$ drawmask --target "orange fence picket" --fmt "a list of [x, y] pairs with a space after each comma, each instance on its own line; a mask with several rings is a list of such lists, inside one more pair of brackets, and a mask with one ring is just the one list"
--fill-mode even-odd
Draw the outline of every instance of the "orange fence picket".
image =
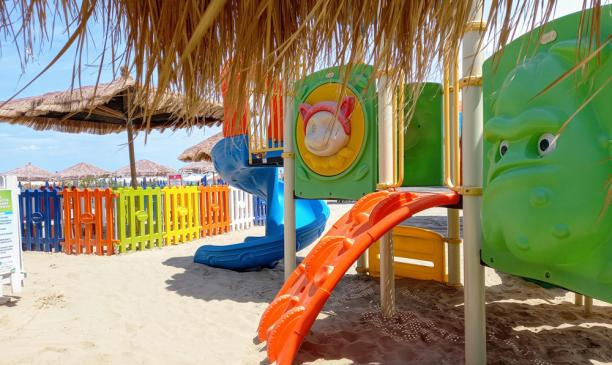
[[199, 186], [200, 194], [200, 212], [202, 236], [214, 235], [228, 232], [230, 227], [229, 206], [229, 187], [226, 185], [215, 185], [211, 186]]
[[63, 251], [68, 254], [83, 254], [112, 255], [114, 251], [114, 246], [116, 242], [114, 231], [114, 201], [115, 195], [111, 189], [95, 190], [83, 189], [85, 190], [69, 189], [65, 188], [62, 193], [64, 206], [64, 240]]

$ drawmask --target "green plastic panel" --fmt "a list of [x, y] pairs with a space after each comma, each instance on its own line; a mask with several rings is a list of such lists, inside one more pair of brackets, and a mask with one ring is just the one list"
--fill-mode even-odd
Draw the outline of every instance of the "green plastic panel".
[[[423, 186], [441, 186], [443, 182], [443, 131], [442, 88], [440, 84], [434, 83], [425, 83], [416, 102], [410, 123], [404, 134], [404, 177], [402, 186], [408, 187]], [[406, 84], [405, 92], [408, 102], [412, 87]], [[405, 114], [407, 117], [411, 103], [407, 102], [405, 108]]]
[[[378, 165], [377, 152], [378, 148], [377, 117], [377, 100], [374, 83], [369, 83], [372, 73], [372, 67], [367, 65], [355, 65], [348, 76], [347, 87], [357, 99], [355, 108], [361, 107], [364, 122], [363, 139], [353, 162], [345, 169], [332, 176], [324, 176], [312, 170], [305, 162], [298, 145], [298, 132], [296, 127], [295, 139], [296, 143], [296, 170], [295, 195], [300, 198], [315, 199], [358, 199], [365, 195], [374, 191], [378, 178]], [[311, 93], [323, 85], [333, 83], [340, 85], [344, 83], [346, 75], [346, 68], [335, 67], [322, 70], [312, 74], [296, 83], [295, 104], [296, 126], [298, 124], [299, 106], [307, 100]], [[336, 103], [337, 97], [336, 100], [328, 100]]]
[[[612, 87], [604, 84], [612, 77], [612, 44], [607, 44], [599, 56], [562, 81], [552, 84], [588, 54], [590, 34], [586, 25], [578, 52], [579, 12], [548, 23], [541, 32], [537, 29], [509, 44], [498, 62], [492, 59], [486, 60], [483, 70], [484, 116], [484, 172], [482, 210], [483, 235], [482, 260], [488, 265], [505, 272], [549, 283], [612, 303], [612, 210], [610, 206], [612, 194]], [[601, 42], [590, 46], [595, 50], [612, 31], [612, 5], [601, 7]], [[542, 93], [550, 84], [555, 86]], [[562, 126], [571, 119], [563, 131]]]

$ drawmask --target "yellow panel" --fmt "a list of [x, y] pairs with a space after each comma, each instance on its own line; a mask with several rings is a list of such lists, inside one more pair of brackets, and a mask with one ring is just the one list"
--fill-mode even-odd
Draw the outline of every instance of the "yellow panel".
[[[298, 150], [305, 164], [314, 172], [323, 176], [334, 176], [342, 173], [353, 164], [359, 154], [363, 143], [365, 132], [365, 125], [363, 108], [359, 99], [350, 89], [346, 88], [346, 96], [353, 96], [356, 100], [355, 108], [351, 116], [351, 133], [347, 145], [334, 155], [325, 157], [316, 155], [310, 152], [306, 147], [304, 141], [304, 122], [302, 116], [298, 112], [296, 130], [296, 137]], [[340, 100], [342, 88], [342, 84], [336, 83], [326, 83], [313, 90], [307, 97], [306, 102], [311, 105], [324, 101], [333, 101]]]
[[[395, 276], [423, 280], [433, 280], [441, 282], [447, 282], [446, 269], [445, 242], [444, 237], [437, 233], [432, 231], [416, 227], [402, 227], [397, 227], [393, 230], [394, 248], [394, 253], [395, 259], [394, 266]], [[380, 272], [379, 245], [378, 241], [370, 247], [368, 254], [368, 262], [370, 275], [375, 276], [379, 276]], [[397, 261], [397, 258], [401, 258], [424, 261], [428, 261], [433, 263], [433, 267], [431, 267]]]

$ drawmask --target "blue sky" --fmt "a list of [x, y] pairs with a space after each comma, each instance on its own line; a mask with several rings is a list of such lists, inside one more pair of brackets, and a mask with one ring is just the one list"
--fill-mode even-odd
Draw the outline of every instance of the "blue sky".
[[[0, 123], [0, 173], [30, 162], [38, 166], [55, 172], [82, 161], [87, 162], [111, 171], [121, 168], [129, 163], [126, 132], [108, 135], [74, 134], [46, 131], [36, 131], [26, 127]], [[185, 164], [176, 158], [185, 149], [218, 132], [220, 127], [175, 131], [167, 131], [163, 133], [153, 132], [147, 137], [147, 144], [144, 143], [144, 133], [140, 133], [135, 142], [136, 159], [148, 159], [177, 169]], [[58, 34], [52, 44], [48, 44], [38, 55], [35, 49], [35, 61], [28, 64], [26, 71], [22, 70], [17, 52], [13, 44], [5, 41], [0, 42], [0, 100], [6, 100], [24, 86], [46, 66], [62, 47], [67, 38], [64, 34]], [[70, 89], [74, 52], [69, 52], [41, 77], [21, 93], [19, 97], [38, 95], [46, 92]], [[97, 66], [84, 67], [82, 78], [82, 85], [94, 84], [97, 76]], [[103, 70], [102, 81], [111, 81], [113, 77], [110, 68]], [[87, 64], [94, 64], [97, 54], [94, 50], [90, 52]]]
[[[87, 162], [112, 171], [128, 164], [127, 138], [125, 133], [121, 133], [101, 136], [88, 134], [72, 134], [47, 131], [36, 131], [25, 127], [0, 123], [0, 172], [6, 171], [30, 162], [51, 171], [58, 171], [82, 161]], [[22, 87], [47, 65], [64, 43], [66, 39], [65, 34], [57, 34], [52, 44], [47, 45], [40, 53], [34, 52], [37, 56], [34, 62], [29, 63], [26, 70], [22, 70], [14, 45], [9, 42], [0, 41], [0, 100], [6, 100]], [[185, 165], [176, 158], [184, 149], [218, 132], [220, 128], [206, 128], [189, 131], [167, 132], [162, 133], [152, 132], [144, 144], [144, 133], [139, 134], [135, 142], [136, 159], [149, 159], [176, 168]], [[36, 95], [51, 91], [64, 90], [70, 88], [74, 53], [69, 52], [41, 77], [20, 94], [20, 97]], [[566, 0], [558, 2], [555, 17], [581, 10], [582, 0]], [[82, 73], [82, 84], [86, 85], [95, 83], [97, 75], [97, 66], [85, 67]], [[95, 64], [97, 53], [93, 48], [87, 60], [87, 64]], [[109, 81], [113, 78], [109, 69], [104, 69], [101, 81]]]

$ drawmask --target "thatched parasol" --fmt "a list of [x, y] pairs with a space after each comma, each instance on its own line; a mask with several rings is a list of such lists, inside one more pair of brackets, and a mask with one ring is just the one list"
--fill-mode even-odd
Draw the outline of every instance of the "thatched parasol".
[[27, 163], [27, 164], [21, 167], [5, 172], [4, 174], [9, 175], [16, 175], [20, 181], [45, 181], [53, 179], [56, 175], [51, 172], [43, 169], [33, 165], [31, 163]]
[[[174, 130], [182, 127], [219, 125], [223, 117], [223, 109], [221, 105], [210, 102], [199, 101], [191, 113], [186, 113], [183, 109], [184, 105], [181, 95], [166, 93], [156, 100], [154, 108], [150, 109], [150, 102], [155, 96], [155, 92], [145, 93], [137, 87], [133, 79], [125, 75], [123, 77], [110, 83], [84, 87], [62, 92], [53, 92], [38, 96], [12, 100], [5, 103], [0, 102], [0, 121], [28, 126], [38, 130], [55, 130], [63, 132], [76, 133], [84, 132], [98, 134], [114, 133], [127, 130], [130, 159], [130, 165], [134, 166], [134, 131], [153, 129], [163, 130], [168, 128]], [[137, 184], [135, 170], [132, 169], [133, 185]], [[181, 116], [187, 114], [192, 115], [188, 121]]]
[[110, 172], [88, 163], [81, 162], [65, 169], [61, 171], [57, 174], [60, 179], [79, 179], [87, 177], [96, 177], [94, 178], [110, 176]]
[[188, 148], [182, 153], [179, 155], [178, 159], [185, 162], [212, 161], [211, 154], [212, 149], [223, 137], [223, 133], [221, 132], [202, 141], [195, 145]]
[[[177, 172], [173, 169], [149, 160], [144, 159], [142, 160], [138, 160], [135, 164], [137, 176], [142, 177], [151, 177], [171, 175]], [[130, 176], [131, 172], [131, 166], [127, 165], [115, 171], [113, 175], [121, 177], [125, 177]]]
[[[0, 29], [5, 29], [5, 40], [18, 43], [15, 47], [26, 61], [32, 58], [31, 50], [54, 37], [39, 37], [54, 24], [70, 24], [71, 34], [61, 54], [74, 45], [77, 53], [96, 43], [105, 44], [100, 62], [112, 60], [115, 67], [132, 66], [142, 84], [159, 88], [160, 92], [175, 90], [185, 94], [190, 106], [217, 95], [223, 76], [220, 71], [227, 64], [226, 77], [232, 82], [227, 96], [238, 106], [252, 95], [256, 102], [264, 99], [270, 80], [297, 80], [321, 66], [351, 64], [361, 61], [374, 62], [377, 69], [387, 70], [396, 87], [403, 72], [413, 83], [424, 80], [440, 62], [440, 57], [453, 55], [460, 44], [476, 0], [434, 1], [379, 0], [363, 1], [340, 1], [318, 0], [291, 1], [215, 0], [136, 1], [131, 0], [65, 1], [29, 0], [0, 7]], [[530, 1], [500, 0], [490, 2], [490, 12], [482, 21], [487, 24], [485, 38], [491, 36], [494, 50], [498, 50], [514, 36], [517, 29], [531, 28], [549, 19], [555, 11], [557, 1]], [[600, 39], [601, 0], [583, 0], [583, 8], [595, 6], [599, 9], [584, 17], [578, 34], [591, 27], [591, 40]], [[106, 29], [97, 37], [90, 36], [94, 27]], [[588, 41], [584, 46], [595, 50]]]
[[179, 169], [179, 173], [184, 174], [204, 174], [210, 172], [214, 172], [215, 170], [213, 164], [209, 161], [200, 161], [198, 162], [193, 162]]

